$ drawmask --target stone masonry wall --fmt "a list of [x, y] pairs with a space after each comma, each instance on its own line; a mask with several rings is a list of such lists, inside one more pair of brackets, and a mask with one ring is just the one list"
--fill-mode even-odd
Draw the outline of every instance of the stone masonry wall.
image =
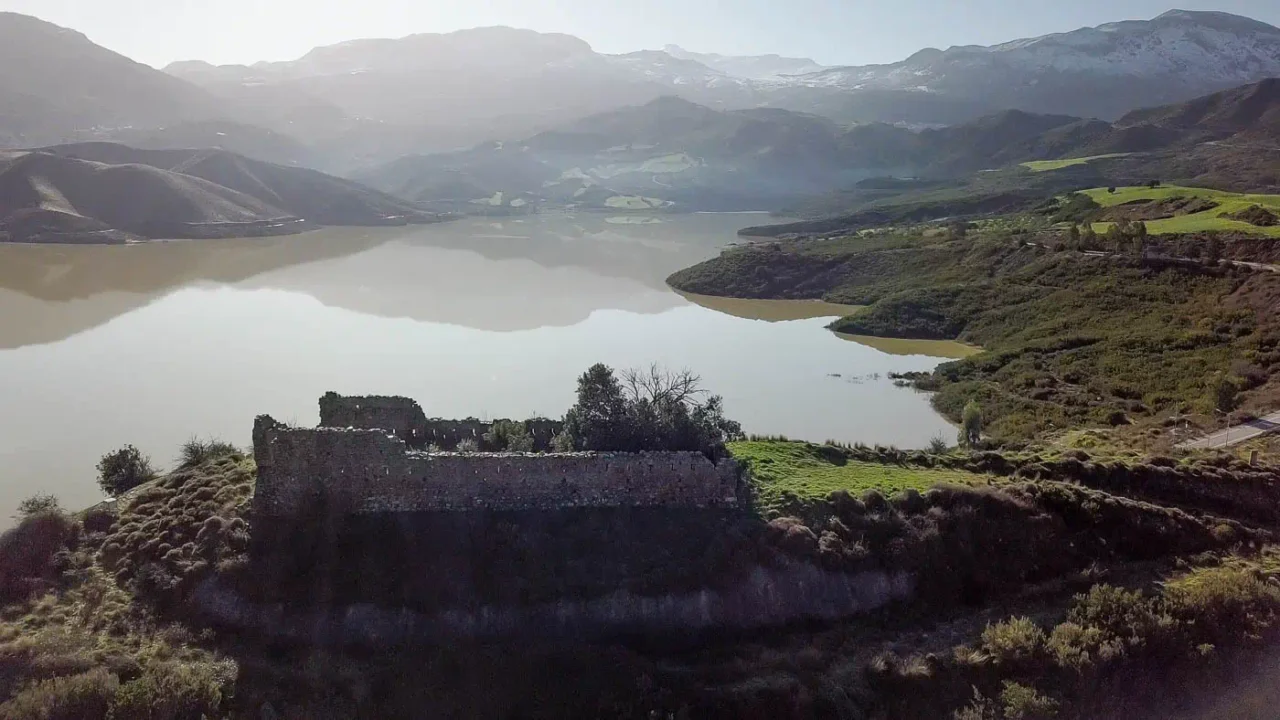
[[427, 443], [427, 418], [417, 402], [409, 398], [377, 396], [352, 397], [330, 392], [320, 398], [320, 426], [335, 428], [380, 429], [400, 437], [411, 447], [424, 447]]
[[[426, 421], [425, 432], [426, 446], [434, 446], [442, 450], [456, 450], [460, 442], [467, 440], [473, 440], [483, 446], [483, 438], [497, 421], [489, 422], [473, 419], [456, 420], [430, 419]], [[563, 429], [563, 422], [549, 419], [535, 419], [523, 421], [534, 440], [534, 448], [543, 452], [551, 449], [552, 438]]]
[[[456, 450], [460, 442], [470, 440], [480, 443], [496, 421], [488, 422], [475, 419], [452, 420], [440, 419], [428, 419], [418, 403], [410, 398], [378, 396], [343, 396], [330, 392], [320, 399], [320, 426], [337, 428], [382, 429], [398, 436], [412, 449], [423, 449], [432, 445], [443, 450]], [[528, 431], [534, 437], [535, 449], [544, 451], [551, 449], [551, 440], [563, 427], [563, 422], [546, 419], [525, 420]]]
[[254, 443], [258, 472], [254, 511], [263, 517], [288, 517], [321, 506], [329, 513], [350, 514], [444, 510], [504, 510], [628, 506], [723, 507], [737, 505], [737, 465], [729, 459], [716, 464], [695, 452], [530, 454], [469, 454], [416, 452], [409, 449], [404, 440], [380, 430], [329, 428], [303, 429], [284, 427], [265, 415], [255, 423]]

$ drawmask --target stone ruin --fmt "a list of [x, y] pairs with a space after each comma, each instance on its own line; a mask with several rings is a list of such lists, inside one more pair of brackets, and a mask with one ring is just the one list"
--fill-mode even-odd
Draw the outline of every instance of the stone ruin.
[[[419, 404], [410, 398], [381, 396], [344, 396], [329, 391], [320, 400], [320, 427], [371, 429], [385, 430], [402, 439], [410, 450], [422, 450], [430, 448], [441, 450], [455, 450], [464, 440], [482, 444], [484, 437], [499, 420], [488, 422], [472, 418], [459, 420], [443, 419], [428, 419]], [[553, 437], [563, 429], [563, 422], [540, 418], [523, 421], [534, 441], [535, 451], [550, 451]]]
[[346, 398], [330, 393], [322, 399], [320, 427], [292, 428], [263, 415], [256, 420], [253, 439], [258, 471], [253, 513], [252, 582], [233, 588], [212, 582], [198, 591], [199, 605], [212, 621], [277, 638], [305, 643], [354, 643], [364, 645], [451, 642], [458, 638], [545, 637], [561, 640], [625, 634], [760, 628], [814, 619], [833, 620], [873, 609], [912, 593], [913, 578], [875, 570], [845, 575], [773, 548], [764, 522], [752, 514], [736, 461], [713, 462], [700, 453], [459, 453], [433, 449], [482, 435], [488, 425], [477, 421], [432, 421], [414, 401], [402, 398]]
[[[326, 513], [343, 515], [412, 512], [484, 510], [494, 511], [624, 507], [728, 508], [738, 506], [739, 474], [736, 462], [726, 459], [716, 463], [697, 452], [593, 453], [461, 453], [422, 448], [455, 446], [463, 439], [481, 437], [490, 425], [479, 421], [430, 421], [412, 399], [387, 397], [344, 397], [330, 392], [320, 400], [321, 424], [316, 428], [293, 428], [262, 415], [256, 420], [253, 438], [258, 474], [254, 503], [256, 517], [288, 518], [323, 508]], [[548, 420], [537, 429], [549, 441], [557, 425]]]

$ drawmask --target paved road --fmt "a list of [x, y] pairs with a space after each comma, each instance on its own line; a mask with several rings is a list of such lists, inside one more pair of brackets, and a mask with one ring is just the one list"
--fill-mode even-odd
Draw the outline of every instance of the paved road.
[[1280, 411], [1262, 418], [1186, 442], [1181, 443], [1177, 446], [1182, 449], [1204, 449], [1233, 446], [1240, 443], [1280, 429]]

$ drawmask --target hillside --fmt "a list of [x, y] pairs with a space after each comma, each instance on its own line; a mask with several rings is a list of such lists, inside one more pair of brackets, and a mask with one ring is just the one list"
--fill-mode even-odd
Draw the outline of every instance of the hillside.
[[902, 62], [886, 65], [834, 68], [798, 78], [813, 87], [837, 88], [854, 93], [876, 91], [897, 94], [904, 99], [922, 94], [946, 98], [978, 99], [989, 109], [1014, 108], [1034, 112], [1115, 119], [1137, 108], [1176, 103], [1211, 92], [1280, 75], [1280, 28], [1224, 12], [1193, 12], [1173, 10], [1148, 21], [1125, 21], [984, 47], [972, 46], [922, 50]]
[[1157, 178], [1239, 192], [1274, 192], [1280, 187], [1280, 80], [1273, 78], [1176, 104], [1133, 112], [1120, 119], [1111, 128], [1092, 133], [1075, 144], [1055, 148], [1056, 158], [1084, 157], [1113, 153], [1129, 154], [1109, 162], [1109, 172], [1118, 184], [1145, 177]]
[[808, 59], [767, 55], [738, 57], [691, 52], [677, 46], [613, 55], [598, 52], [572, 36], [499, 27], [389, 39], [365, 39], [319, 48], [294, 61], [218, 67], [198, 62], [175, 63], [166, 70], [253, 114], [249, 121], [300, 138], [320, 151], [322, 167], [341, 171], [372, 168], [404, 156], [457, 151], [486, 141], [518, 141], [588, 116], [673, 96], [721, 111], [767, 107], [825, 116], [841, 124], [887, 122], [918, 128], [962, 124], [1009, 109], [1035, 114], [1115, 119], [1138, 108], [1169, 104], [1280, 74], [1280, 29], [1225, 13], [1170, 13], [1148, 21], [1129, 21], [985, 47], [922, 50], [898, 64], [824, 69]]
[[830, 232], [905, 220], [922, 220], [1027, 209], [1048, 195], [1087, 188], [1144, 184], [1153, 180], [1241, 193], [1280, 193], [1280, 80], [1270, 79], [1183, 102], [1134, 112], [1113, 123], [1062, 116], [1045, 116], [1011, 110], [955, 126], [915, 133], [894, 126], [866, 125], [848, 130], [848, 137], [861, 136], [861, 145], [880, 151], [879, 167], [908, 168], [903, 175], [919, 179], [911, 181], [875, 178], [788, 206], [785, 214], [824, 219], [821, 223], [767, 228], [765, 234]]
[[260, 202], [319, 225], [391, 225], [428, 221], [433, 218], [406, 201], [350, 181], [303, 168], [289, 167], [254, 160], [222, 150], [141, 150], [113, 143], [86, 143], [45, 148], [41, 151], [61, 156], [110, 164], [139, 164], [204, 180], [256, 199]]
[[295, 232], [321, 225], [393, 225], [430, 221], [434, 217], [402, 201], [351, 182], [312, 171], [263, 163], [220, 150], [140, 150], [110, 143], [53, 146], [35, 151], [13, 151], [0, 156], [0, 232], [9, 240], [25, 242], [121, 242], [132, 239], [274, 235]]
[[108, 164], [61, 156], [44, 151], [0, 155], [0, 236], [12, 241], [29, 242], [56, 241], [120, 241], [134, 237], [173, 237], [200, 236], [204, 228], [255, 225], [283, 228], [297, 225], [297, 218], [254, 198], [199, 178], [137, 164]]
[[464, 152], [407, 158], [356, 176], [364, 183], [420, 201], [484, 208], [526, 209], [546, 204], [623, 209], [650, 207], [708, 210], [759, 210], [884, 172], [878, 148], [858, 142], [841, 127], [823, 118], [775, 109], [720, 111], [666, 96], [646, 104], [592, 116], [518, 142], [488, 143]]
[[[280, 102], [271, 109], [277, 119], [272, 128], [329, 148], [331, 166], [355, 167], [363, 163], [382, 162], [415, 152], [451, 150], [491, 139], [524, 137], [548, 127], [598, 112], [650, 100], [664, 93], [663, 85], [630, 66], [630, 62], [596, 54], [585, 42], [571, 36], [499, 27], [412, 35], [398, 39], [363, 39], [315, 49], [295, 61], [217, 68], [199, 63], [172, 64], [167, 71], [237, 103], [254, 96], [270, 95]], [[323, 102], [330, 110], [319, 118], [302, 109]], [[284, 117], [290, 117], [290, 127], [279, 124]], [[290, 131], [296, 125], [304, 125], [305, 132]]]
[[204, 148], [224, 150], [253, 159], [281, 165], [312, 167], [316, 162], [315, 151], [291, 136], [261, 127], [228, 121], [200, 121], [175, 124], [157, 128], [125, 128], [104, 134], [103, 140], [141, 149], [179, 149]]
[[96, 45], [80, 33], [27, 16], [0, 12], [0, 139], [12, 147], [32, 146], [66, 141], [94, 130], [130, 127], [156, 127], [172, 123], [227, 117], [227, 113], [210, 94], [191, 84]]
[[[72, 514], [46, 498], [0, 537], [0, 656], [10, 671], [0, 689], [0, 716], [17, 719], [57, 717], [96, 720], [142, 717], [350, 717], [709, 718], [1061, 718], [1065, 720], [1164, 720], [1208, 700], [1237, 698], [1260, 683], [1263, 703], [1272, 698], [1273, 665], [1258, 667], [1280, 635], [1280, 557], [1275, 546], [1275, 465], [1256, 467], [1225, 456], [1139, 457], [1098, 451], [925, 453], [780, 441], [734, 442], [728, 448], [750, 471], [744, 487], [765, 502], [741, 512], [572, 508], [528, 513], [434, 513], [435, 543], [405, 541], [414, 519], [372, 515], [359, 522], [334, 512], [328, 531], [343, 541], [286, 537], [251, 508], [263, 468], [229, 443], [192, 441], [173, 471], [158, 473], [113, 502]], [[448, 613], [450, 621], [508, 609], [540, 609], [541, 626], [479, 640], [419, 641], [430, 617], [407, 607], [408, 589], [423, 587], [443, 595], [464, 581], [501, 600]], [[640, 602], [670, 615], [668, 630], [610, 636], [547, 633], [543, 625], [577, 617], [563, 609], [603, 597], [611, 610]], [[849, 617], [819, 613], [787, 626], [699, 631], [697, 623], [736, 605], [707, 601], [741, 588], [749, 610], [783, 613], [812, 600], [881, 609]], [[446, 568], [417, 587], [414, 574], [393, 572], [425, 558]], [[383, 591], [378, 603], [344, 604], [342, 594], [361, 586]], [[292, 570], [310, 582], [289, 587], [263, 581]], [[440, 551], [448, 542], [464, 546], [466, 561]], [[271, 592], [289, 597], [284, 605], [252, 602]], [[361, 631], [341, 635], [331, 629], [344, 620]], [[605, 575], [604, 592], [583, 583]]]
[[[1116, 130], [1106, 122], [1009, 110], [955, 126], [919, 132], [883, 123], [842, 126], [823, 117], [772, 108], [719, 111], [674, 97], [663, 97], [649, 103], [591, 116], [517, 142], [486, 143], [463, 152], [408, 157], [356, 174], [356, 179], [385, 191], [447, 208], [510, 212], [525, 211], [543, 205], [594, 207], [664, 207], [699, 210], [773, 210], [885, 176], [955, 179], [1024, 162], [1070, 156], [1083, 147], [1126, 145], [1130, 130]], [[1004, 187], [997, 191], [1025, 191], [1028, 187]], [[1040, 178], [1039, 186], [1060, 178]]]
[[[982, 403], [985, 434], [1014, 443], [1083, 427], [1110, 427], [1144, 448], [1172, 441], [1164, 419], [1180, 411], [1205, 427], [1215, 423], [1214, 401], [1206, 382], [1217, 372], [1233, 377], [1233, 406], [1253, 414], [1268, 409], [1280, 384], [1280, 356], [1271, 351], [1279, 325], [1268, 305], [1280, 286], [1280, 276], [1269, 269], [1199, 260], [1208, 243], [1199, 226], [1163, 228], [1155, 222], [1141, 252], [1123, 234], [1075, 248], [1049, 218], [1023, 216], [976, 224], [965, 232], [934, 226], [897, 226], [848, 236], [745, 245], [670, 276], [668, 282], [680, 291], [723, 297], [809, 299], [866, 307], [830, 326], [838, 332], [879, 337], [962, 340], [986, 351], [923, 375], [919, 388], [935, 392], [933, 406], [956, 422], [970, 399]], [[1222, 235], [1217, 243], [1247, 258], [1274, 241]], [[1280, 198], [1218, 196], [1226, 208], [1280, 203]], [[1116, 192], [1115, 204], [1150, 197], [1137, 188]], [[1166, 188], [1163, 197], [1186, 196], [1186, 189]], [[1093, 194], [1100, 199], [1109, 196], [1105, 188]]]
[[[1142, 107], [1164, 105], [1280, 74], [1280, 29], [1226, 13], [1172, 12], [1148, 21], [1127, 21], [993, 46], [922, 50], [899, 64], [824, 69], [809, 60], [768, 55], [740, 57], [690, 52], [678, 47], [616, 55], [599, 53], [574, 36], [498, 27], [388, 39], [363, 39], [317, 48], [295, 61], [219, 66], [196, 61], [174, 63], [161, 73], [93, 44], [81, 34], [10, 12], [0, 17], [0, 144], [18, 148], [87, 140], [117, 141], [155, 147], [216, 146], [269, 161], [302, 164], [342, 173], [384, 164], [403, 156], [454, 151], [487, 141], [524, 139], [590, 115], [640, 105], [669, 94], [719, 110], [768, 107], [826, 116], [840, 123], [891, 122], [914, 127], [961, 124], [1008, 109], [1040, 114], [1113, 119]], [[247, 131], [228, 132], [226, 140], [212, 140], [199, 124], [228, 121], [263, 128], [256, 138]], [[311, 150], [301, 154], [296, 139]]]

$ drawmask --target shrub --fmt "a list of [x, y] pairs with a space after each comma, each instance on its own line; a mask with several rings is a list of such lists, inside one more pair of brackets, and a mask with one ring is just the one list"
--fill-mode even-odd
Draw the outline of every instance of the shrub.
[[89, 509], [82, 514], [82, 521], [85, 531], [90, 533], [105, 532], [109, 530], [114, 524], [118, 516], [117, 512], [114, 509], [104, 505], [100, 505]]
[[81, 674], [44, 680], [30, 685], [17, 693], [12, 699], [0, 706], [0, 716], [8, 720], [94, 720], [106, 717], [112, 700], [119, 687], [118, 678], [103, 668], [97, 668]]
[[981, 406], [974, 400], [969, 400], [962, 410], [962, 425], [959, 435], [960, 444], [964, 447], [975, 447], [981, 442], [984, 420]]
[[1075, 604], [1068, 614], [1067, 621], [1087, 628], [1092, 627], [1100, 630], [1105, 640], [1119, 640], [1128, 645], [1137, 645], [1155, 634], [1160, 627], [1169, 625], [1172, 620], [1158, 608], [1158, 601], [1144, 597], [1142, 593], [1136, 590], [1130, 591], [1110, 585], [1103, 584], [1092, 587], [1087, 594], [1077, 595]]
[[936, 454], [945, 454], [950, 451], [950, 447], [945, 439], [940, 435], [935, 435], [929, 442], [928, 448], [931, 453]]
[[204, 717], [218, 717], [228, 679], [223, 677], [218, 665], [203, 664], [164, 664], [148, 669], [142, 676], [121, 686], [116, 694], [108, 716], [108, 720], [194, 720]]
[[535, 439], [529, 431], [526, 423], [506, 420], [501, 420], [494, 423], [483, 438], [485, 445], [494, 451], [531, 452], [534, 450]]
[[1121, 647], [1107, 644], [1101, 630], [1096, 627], [1086, 627], [1070, 622], [1064, 622], [1054, 628], [1048, 639], [1046, 647], [1056, 663], [1061, 667], [1081, 672], [1092, 665], [1096, 655], [1109, 659], [1120, 654]]
[[25, 598], [41, 587], [41, 581], [52, 581], [56, 575], [53, 564], [55, 554], [66, 546], [75, 536], [77, 528], [74, 522], [64, 514], [46, 512], [27, 517], [16, 527], [0, 535], [0, 604]]
[[551, 438], [551, 448], [553, 452], [562, 453], [572, 452], [576, 449], [574, 437], [564, 432], [558, 432]]
[[1246, 570], [1233, 567], [1216, 567], [1199, 569], [1167, 585], [1165, 593], [1172, 613], [1187, 620], [1194, 620], [1194, 627], [1200, 640], [1206, 642], [1220, 642], [1224, 639], [1247, 638], [1255, 641], [1275, 625], [1280, 611], [1280, 590]]
[[99, 487], [109, 496], [116, 497], [154, 478], [155, 474], [149, 458], [132, 445], [127, 446], [103, 456], [97, 465]]
[[1008, 720], [1035, 720], [1043, 718], [1051, 718], [1057, 716], [1058, 702], [1041, 694], [1034, 688], [1006, 680], [1000, 697], [1004, 707], [1004, 717]]
[[226, 457], [240, 456], [241, 452], [235, 445], [217, 439], [201, 440], [197, 438], [192, 438], [182, 445], [178, 463], [180, 468], [189, 468], [198, 466], [208, 462]]
[[50, 513], [59, 514], [63, 512], [58, 500], [53, 494], [37, 494], [22, 501], [18, 507], [18, 513], [14, 518], [20, 520], [37, 514]]
[[457, 444], [456, 451], [460, 453], [476, 453], [480, 452], [480, 447], [479, 442], [472, 438], [468, 438], [461, 441]]
[[1041, 653], [1045, 643], [1045, 633], [1028, 617], [1017, 617], [1006, 621], [987, 626], [982, 635], [982, 648], [998, 662], [1017, 662], [1032, 659]]

